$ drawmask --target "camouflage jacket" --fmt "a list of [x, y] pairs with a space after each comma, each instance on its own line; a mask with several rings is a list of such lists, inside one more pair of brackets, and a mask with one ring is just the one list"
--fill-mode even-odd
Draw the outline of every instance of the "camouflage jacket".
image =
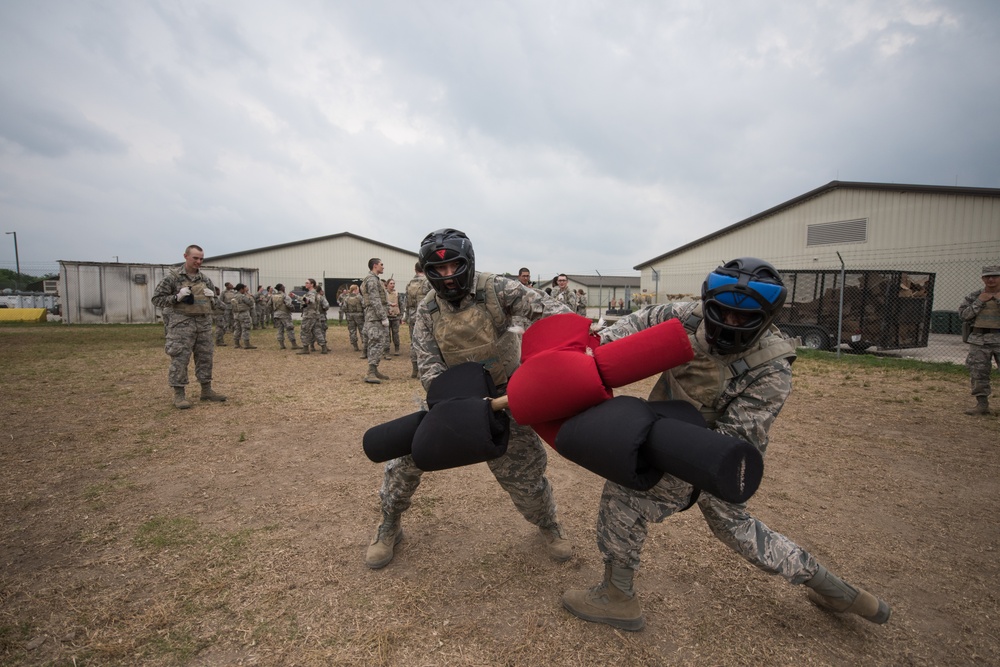
[[[984, 302], [978, 299], [983, 290], [979, 289], [966, 296], [958, 310], [959, 317], [965, 322], [973, 323], [988, 302]], [[1000, 330], [986, 333], [971, 331], [968, 336], [967, 343], [975, 345], [1000, 345]], [[994, 300], [1000, 302], [1000, 298], [994, 297]]]
[[[517, 281], [499, 275], [494, 277], [494, 284], [499, 304], [508, 317], [508, 327], [513, 317], [520, 317], [532, 322], [551, 315], [572, 312], [554, 299], [536, 291], [526, 288]], [[434, 335], [433, 320], [425, 298], [419, 304], [416, 311], [412, 344], [416, 355], [421, 381], [425, 389], [429, 387], [431, 381], [448, 368]], [[468, 294], [456, 305], [445, 302], [442, 308], [450, 309], [454, 312], [476, 307], [476, 294]], [[479, 282], [479, 271], [473, 276], [473, 285]]]
[[[763, 453], [766, 449], [769, 431], [791, 391], [791, 365], [787, 359], [775, 359], [730, 378], [713, 406], [720, 415], [712, 426], [716, 432], [741, 439], [755, 446]], [[698, 302], [681, 302], [649, 306], [621, 319], [612, 326], [599, 331], [602, 343], [616, 340], [674, 318], [682, 321]], [[696, 354], [704, 354], [696, 348]], [[663, 375], [672, 374], [672, 369]], [[701, 322], [699, 331], [705, 326]], [[721, 357], [711, 355], [717, 360]], [[691, 364], [697, 363], [697, 357]]]
[[[186, 274], [182, 268], [176, 271], [170, 271], [156, 287], [151, 301], [155, 306], [171, 311], [171, 317], [190, 317], [175, 310], [174, 306], [177, 302], [175, 297], [185, 282], [202, 283], [209, 289], [215, 291], [214, 285], [208, 277], [200, 271], [193, 274]], [[223, 307], [217, 296], [215, 298], [210, 298], [213, 310], [218, 310]], [[211, 313], [204, 315], [199, 315], [194, 317], [211, 317]]]
[[362, 282], [360, 291], [362, 295], [364, 307], [365, 321], [381, 322], [388, 319], [388, 315], [385, 300], [385, 289], [379, 277], [375, 274], [370, 272]]

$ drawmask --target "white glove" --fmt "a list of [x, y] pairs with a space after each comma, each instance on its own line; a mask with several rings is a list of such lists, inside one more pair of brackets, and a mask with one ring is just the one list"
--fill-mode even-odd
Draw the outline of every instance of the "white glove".
[[209, 288], [205, 288], [204, 291], [204, 296], [215, 298], [216, 294], [213, 290]]
[[176, 296], [176, 301], [180, 301], [186, 297], [191, 294], [191, 289], [185, 286], [181, 288]]
[[388, 327], [389, 323], [389, 320], [387, 319], [383, 319], [381, 323], [383, 327]]

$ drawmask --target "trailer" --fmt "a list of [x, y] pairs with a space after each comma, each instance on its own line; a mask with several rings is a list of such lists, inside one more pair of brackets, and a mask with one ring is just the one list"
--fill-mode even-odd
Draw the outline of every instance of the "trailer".
[[799, 337], [805, 347], [828, 350], [843, 344], [858, 352], [874, 347], [879, 350], [927, 347], [930, 330], [935, 274], [922, 271], [882, 270], [850, 270], [842, 272], [838, 270], [779, 270], [788, 292], [785, 302], [774, 322], [786, 335]]

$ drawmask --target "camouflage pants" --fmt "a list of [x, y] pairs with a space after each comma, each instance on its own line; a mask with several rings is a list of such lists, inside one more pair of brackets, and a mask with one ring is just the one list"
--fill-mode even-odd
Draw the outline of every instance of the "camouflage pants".
[[319, 317], [303, 317], [301, 327], [300, 335], [303, 347], [307, 347], [315, 342], [322, 346], [326, 346], [327, 342], [325, 334], [325, 321]]
[[380, 322], [366, 321], [362, 332], [362, 336], [365, 346], [368, 363], [378, 365], [382, 359], [384, 350], [388, 349], [385, 338], [386, 334], [386, 329]]
[[[517, 510], [531, 523], [542, 528], [551, 528], [557, 525], [556, 508], [550, 484], [545, 475], [547, 456], [543, 445], [534, 431], [511, 420], [511, 430], [507, 452], [502, 456], [486, 463], [501, 486], [510, 496]], [[420, 483], [423, 472], [415, 465], [411, 455], [389, 461], [385, 466], [383, 483], [380, 492], [382, 513], [391, 520], [398, 517], [410, 507], [412, 497]]]
[[364, 324], [363, 314], [353, 313], [347, 313], [346, 316], [350, 340], [352, 347], [357, 347], [358, 343], [358, 335], [362, 331]]
[[[650, 522], [658, 523], [687, 507], [694, 489], [690, 484], [668, 474], [653, 488], [645, 492], [630, 489], [607, 480], [599, 506], [597, 525], [597, 542], [605, 563], [611, 563], [637, 570]], [[746, 505], [726, 502], [702, 491], [697, 504], [713, 534], [742, 557], [763, 571], [781, 576], [793, 584], [803, 584], [817, 572], [818, 563], [811, 555], [786, 537], [773, 531], [746, 511]]]
[[248, 344], [250, 343], [250, 332], [253, 327], [251, 315], [248, 311], [233, 314], [234, 324], [233, 337], [234, 343], [241, 342]]
[[991, 376], [992, 368], [994, 361], [1000, 368], [1000, 344], [984, 344], [980, 345], [970, 345], [966, 361], [966, 365], [970, 373], [972, 396], [980, 396], [987, 397], [991, 396]]
[[390, 348], [390, 343], [393, 344], [397, 353], [400, 346], [400, 320], [390, 318], [388, 327], [386, 330], [386, 337], [384, 349], [385, 351], [385, 356], [388, 356]]
[[227, 330], [226, 321], [226, 314], [223, 312], [219, 312], [214, 315], [213, 316], [215, 328], [215, 343], [216, 345], [224, 343], [224, 337]]
[[194, 355], [196, 379], [201, 383], [208, 383], [212, 381], [212, 375], [214, 347], [211, 314], [197, 317], [188, 317], [175, 314], [170, 317], [166, 336], [165, 351], [171, 358], [168, 374], [168, 382], [170, 386], [181, 387], [188, 385], [188, 367], [191, 356]]
[[279, 343], [283, 344], [285, 339], [285, 333], [287, 330], [288, 339], [293, 345], [297, 344], [296, 340], [293, 320], [289, 314], [282, 312], [276, 312], [274, 315], [274, 322], [277, 329], [276, 336]]
[[410, 336], [410, 359], [413, 364], [417, 363], [416, 351], [413, 345], [413, 341], [414, 323], [409, 322], [407, 323]]

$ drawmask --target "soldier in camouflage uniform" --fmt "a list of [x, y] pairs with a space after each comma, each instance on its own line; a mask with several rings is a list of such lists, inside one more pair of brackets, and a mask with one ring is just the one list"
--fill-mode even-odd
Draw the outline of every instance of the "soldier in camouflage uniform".
[[386, 380], [390, 378], [377, 370], [386, 346], [386, 331], [389, 323], [388, 319], [386, 291], [379, 276], [384, 270], [383, 262], [377, 258], [371, 258], [368, 263], [370, 273], [362, 281], [361, 290], [364, 306], [364, 316], [363, 341], [366, 345], [365, 352], [368, 363], [368, 373], [364, 378], [364, 383], [379, 384], [381, 380]]
[[271, 308], [275, 325], [277, 329], [276, 337], [279, 344], [279, 349], [287, 349], [284, 342], [286, 332], [293, 349], [298, 349], [295, 335], [294, 322], [291, 315], [292, 311], [292, 300], [285, 292], [284, 284], [279, 283], [275, 286], [275, 290], [271, 295]]
[[185, 395], [185, 388], [188, 383], [188, 364], [193, 353], [195, 364], [195, 375], [201, 385], [201, 400], [225, 401], [226, 397], [214, 391], [211, 387], [214, 349], [212, 330], [212, 310], [218, 307], [214, 285], [200, 270], [204, 255], [202, 248], [196, 245], [190, 245], [184, 250], [185, 265], [179, 269], [172, 271], [157, 285], [151, 300], [154, 305], [170, 312], [167, 325], [165, 350], [171, 359], [167, 382], [174, 388], [174, 406], [182, 410], [192, 407]]
[[232, 331], [233, 327], [231, 307], [230, 303], [235, 294], [232, 283], [226, 282], [224, 286], [226, 287], [219, 300], [221, 307], [222, 323], [222, 327], [216, 326], [216, 338], [215, 342], [216, 346], [226, 346], [224, 340], [224, 336], [227, 331]]
[[302, 348], [297, 354], [305, 355], [310, 354], [310, 345], [314, 340], [321, 345], [321, 353], [325, 355], [329, 352], [325, 335], [325, 314], [330, 304], [316, 289], [316, 281], [310, 278], [305, 281], [306, 294], [301, 297], [302, 307], [302, 321], [300, 334], [302, 343]]
[[418, 261], [415, 265], [415, 275], [408, 283], [405, 290], [405, 318], [410, 336], [410, 354], [412, 369], [411, 378], [418, 378], [418, 368], [415, 349], [413, 343], [416, 311], [419, 304], [430, 290], [430, 285]]
[[[717, 268], [705, 281], [700, 302], [657, 304], [629, 316], [600, 332], [601, 342], [610, 342], [676, 317], [683, 322], [696, 355], [690, 363], [663, 373], [648, 400], [685, 400], [699, 409], [713, 431], [746, 441], [765, 453], [770, 429], [791, 390], [791, 362], [795, 357], [795, 341], [787, 339], [771, 323], [787, 295], [776, 269], [756, 258], [740, 258]], [[632, 584], [650, 524], [660, 522], [696, 503], [714, 535], [752, 564], [766, 572], [780, 575], [792, 584], [806, 584], [813, 602], [830, 611], [855, 613], [874, 623], [886, 623], [891, 612], [887, 604], [864, 590], [849, 585], [822, 566], [810, 553], [750, 515], [744, 503], [729, 503], [697, 489], [671, 474], [667, 474], [649, 491], [637, 491], [607, 480], [600, 503], [597, 525], [597, 543], [605, 564], [605, 579], [592, 589], [566, 591], [563, 606], [577, 617], [631, 631], [641, 630], [645, 622]]]
[[1000, 368], [1000, 265], [983, 266], [981, 276], [985, 287], [966, 296], [958, 310], [959, 317], [963, 320], [967, 333], [963, 331], [963, 338], [970, 346], [966, 364], [969, 369], [973, 395], [977, 401], [977, 405], [965, 412], [969, 415], [990, 415], [989, 398], [991, 391], [991, 373], [994, 362]]
[[564, 274], [559, 274], [556, 279], [558, 291], [554, 296], [557, 300], [566, 305], [572, 312], [576, 312], [578, 303], [578, 296], [575, 290], [568, 289], [568, 277]]
[[352, 284], [349, 289], [344, 294], [340, 305], [346, 319], [352, 348], [356, 351], [360, 351], [358, 344], [358, 337], [364, 325], [364, 314], [361, 297], [358, 286]]
[[385, 283], [386, 291], [386, 300], [388, 320], [387, 336], [385, 343], [384, 353], [387, 358], [390, 352], [390, 342], [394, 347], [395, 356], [399, 356], [400, 342], [400, 325], [402, 312], [401, 308], [405, 306], [405, 297], [401, 299], [401, 295], [395, 290], [395, 280], [391, 278]]
[[241, 348], [241, 341], [243, 349], [257, 349], [250, 343], [250, 332], [253, 327], [252, 314], [256, 306], [254, 297], [249, 293], [248, 288], [245, 284], [239, 282], [236, 286], [236, 295], [230, 303], [233, 312], [234, 330], [234, 347]]
[[[508, 331], [512, 316], [517, 313], [532, 320], [569, 311], [558, 302], [527, 290], [517, 282], [501, 276], [475, 272], [473, 247], [461, 231], [444, 229], [428, 234], [421, 247], [420, 258], [433, 289], [421, 302], [417, 309], [413, 344], [416, 349], [421, 382], [426, 390], [435, 378], [450, 367], [468, 361], [483, 362], [501, 393], [505, 390], [508, 378], [519, 363], [519, 341], [516, 333]], [[550, 485], [545, 475], [547, 460], [545, 449], [534, 431], [511, 420], [508, 448], [503, 456], [487, 462], [491, 471], [523, 517], [539, 528], [550, 555], [558, 561], [572, 558], [572, 546], [562, 534]], [[402, 539], [401, 515], [409, 506], [423, 474], [409, 455], [387, 462], [380, 491], [382, 520], [366, 553], [365, 562], [372, 569], [384, 568], [393, 558], [395, 545]]]

